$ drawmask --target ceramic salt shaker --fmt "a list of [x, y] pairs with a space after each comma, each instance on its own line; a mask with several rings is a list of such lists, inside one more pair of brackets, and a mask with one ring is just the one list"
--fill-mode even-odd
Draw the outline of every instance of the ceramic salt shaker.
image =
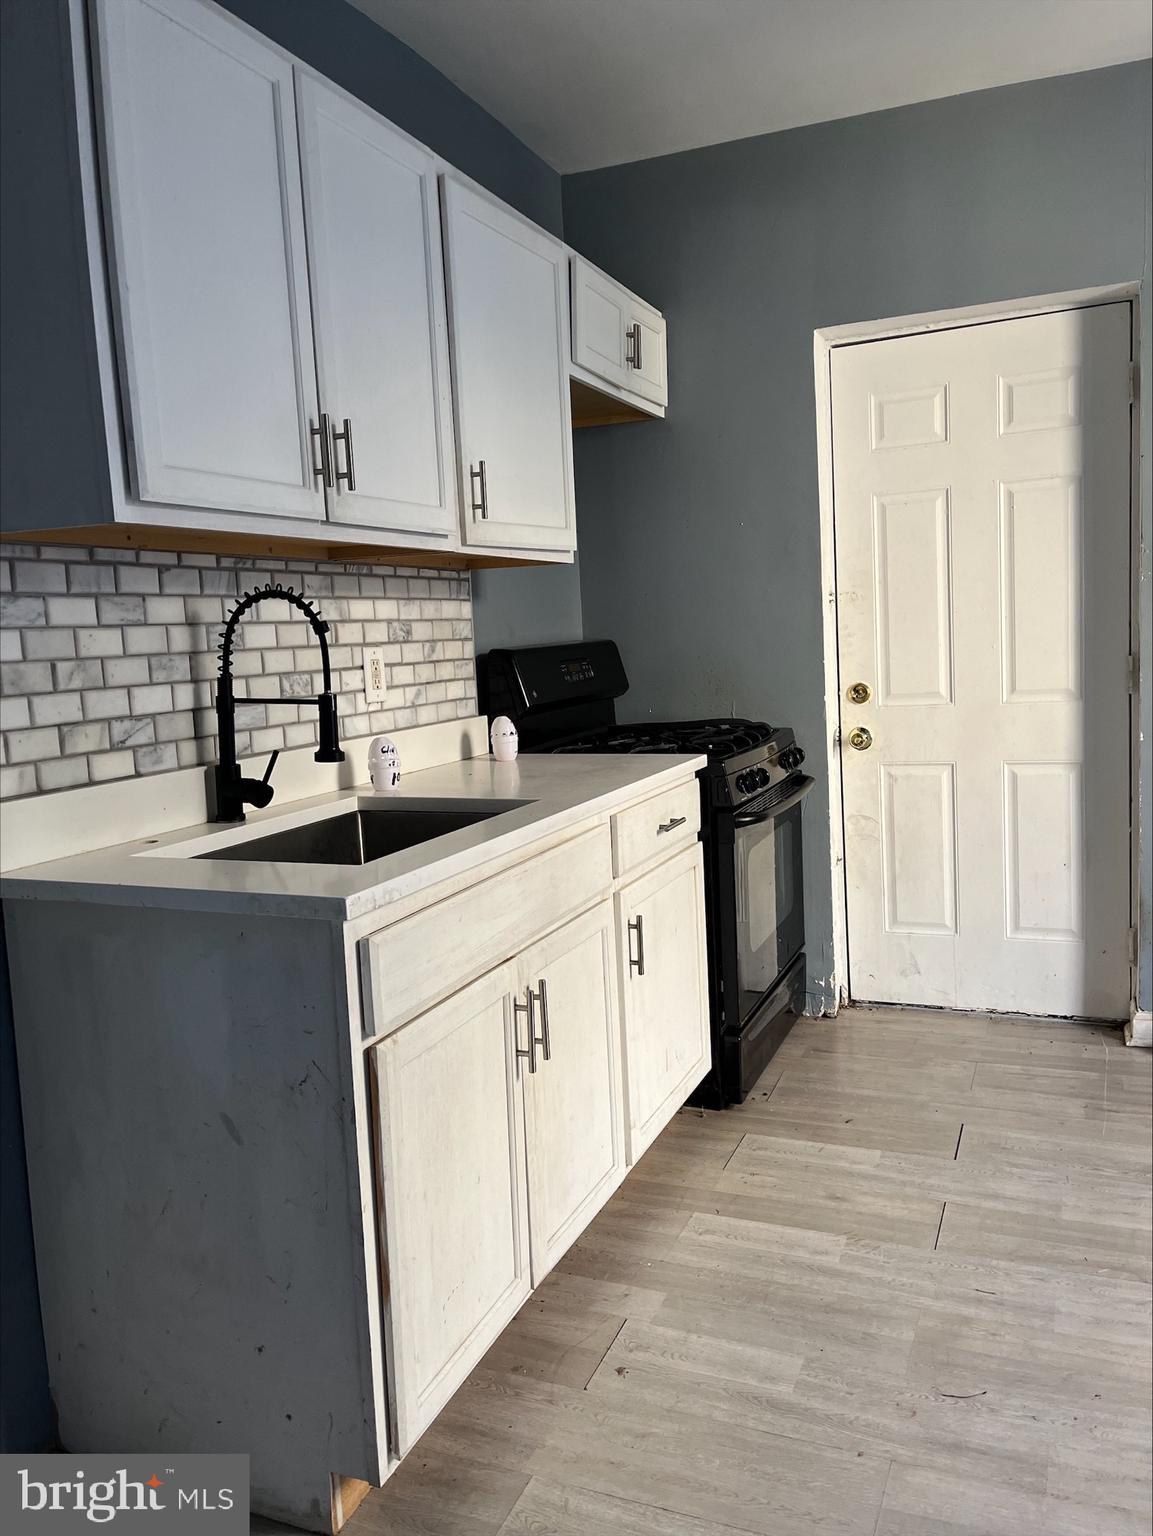
[[492, 754], [497, 761], [507, 763], [515, 760], [518, 753], [518, 731], [509, 717], [503, 715], [495, 718], [492, 723], [490, 734]]
[[379, 791], [395, 790], [399, 787], [401, 775], [401, 765], [399, 752], [394, 742], [389, 737], [381, 736], [374, 739], [370, 744], [368, 758], [370, 776], [374, 790]]

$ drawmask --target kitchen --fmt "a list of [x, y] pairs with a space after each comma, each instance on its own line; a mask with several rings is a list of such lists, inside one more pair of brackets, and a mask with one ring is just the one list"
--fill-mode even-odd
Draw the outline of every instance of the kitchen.
[[[406, 33], [429, 8], [382, 0], [380, 24], [347, 4], [102, 0], [96, 6], [12, 7], [4, 95], [37, 149], [4, 160], [18, 221], [4, 351], [20, 360], [4, 467], [4, 890], [40, 1295], [24, 1272], [25, 1432], [12, 1450], [250, 1452], [254, 1510], [318, 1530], [373, 1517], [467, 1529], [469, 1501], [492, 1495], [490, 1528], [627, 1529], [635, 1476], [650, 1523], [664, 1476], [596, 1438], [598, 1403], [622, 1439], [661, 1421], [691, 1469], [669, 1494], [678, 1529], [788, 1530], [931, 1529], [966, 1478], [1017, 1498], [1000, 1526], [977, 1502], [958, 1530], [1053, 1529], [1090, 1506], [1101, 1529], [1135, 1529], [1147, 1494], [1128, 1462], [1101, 1493], [1072, 1430], [1050, 1462], [1029, 1443], [984, 1463], [978, 1450], [1006, 1419], [940, 1426], [941, 1444], [893, 1447], [892, 1429], [810, 1434], [822, 1344], [789, 1272], [810, 1273], [833, 1322], [850, 1284], [938, 1413], [988, 1388], [961, 1341], [933, 1356], [933, 1311], [973, 1305], [949, 1267], [894, 1271], [917, 1304], [903, 1320], [880, 1294], [882, 1262], [940, 1253], [1039, 1267], [1026, 1341], [1041, 1338], [1064, 1266], [1091, 1263], [1099, 1302], [1128, 1317], [1143, 1274], [1141, 1135], [1147, 1139], [1147, 1053], [1121, 1046], [1149, 1025], [1147, 889], [1135, 892], [1137, 983], [1110, 949], [1106, 996], [1029, 1009], [995, 995], [951, 1019], [839, 1005], [926, 1001], [864, 986], [850, 777], [887, 751], [878, 700], [844, 722], [879, 738], [841, 771], [836, 575], [827, 564], [814, 337], [835, 397], [842, 360], [904, 343], [834, 331], [951, 311], [955, 338], [1074, 315], [1083, 328], [1147, 311], [1147, 65], [1083, 51], [1047, 69], [1025, 51], [1017, 73], [862, 103], [863, 117], [654, 144], [551, 146], [564, 178], [459, 88], [466, 62]], [[690, 1456], [689, 1393], [746, 1380], [795, 1402], [732, 1423], [711, 1481]], [[800, 908], [800, 850], [733, 830], [774, 811], [804, 834], [802, 938], [764, 910], [777, 876]], [[1083, 1205], [1111, 1179], [1119, 1216], [1083, 1232], [1035, 1164], [1055, 1158], [1077, 1171]], [[892, 898], [925, 902], [899, 958], [906, 971], [944, 922], [923, 870]], [[1132, 1380], [1112, 1355], [1099, 1436], [1133, 1437]], [[507, 1447], [461, 1446], [461, 1415], [501, 1423], [508, 1377], [523, 1382]], [[1035, 1236], [1009, 1253], [996, 1164], [1014, 1168]], [[724, 966], [750, 971], [772, 941], [752, 1007], [725, 1018]], [[368, 744], [385, 735], [400, 749], [400, 789], [372, 791]], [[726, 1298], [711, 1323], [691, 1284], [716, 1268]], [[56, 1430], [33, 1359], [44, 1312]], [[682, 724], [752, 728], [716, 752]], [[149, 1055], [149, 1110], [117, 1087]], [[512, 762], [488, 751], [497, 715], [520, 735]], [[1135, 812], [1134, 877], [1148, 887], [1148, 827]], [[304, 831], [311, 849], [244, 851]], [[1106, 764], [1127, 775], [1126, 723]], [[1148, 479], [1135, 497], [1148, 560]], [[1117, 866], [1129, 944], [1128, 850]], [[848, 1349], [843, 1390], [871, 1358]], [[1056, 1097], [1060, 1136], [1036, 1125]], [[1048, 356], [1013, 377], [1059, 374]], [[892, 793], [937, 793], [924, 774]]]

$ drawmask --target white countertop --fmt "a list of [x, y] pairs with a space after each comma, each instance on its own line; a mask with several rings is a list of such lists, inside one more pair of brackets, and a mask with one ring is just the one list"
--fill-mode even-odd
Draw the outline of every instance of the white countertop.
[[[397, 792], [378, 796], [368, 787], [330, 793], [250, 813], [245, 825], [200, 824], [173, 833], [11, 871], [0, 883], [4, 899], [61, 900], [347, 920], [362, 917], [438, 883], [484, 865], [685, 778], [705, 764], [705, 757], [658, 754], [616, 755], [527, 755], [508, 765], [480, 756], [406, 775]], [[367, 864], [356, 866], [203, 859], [198, 854], [366, 805], [405, 799], [526, 801], [521, 807]]]

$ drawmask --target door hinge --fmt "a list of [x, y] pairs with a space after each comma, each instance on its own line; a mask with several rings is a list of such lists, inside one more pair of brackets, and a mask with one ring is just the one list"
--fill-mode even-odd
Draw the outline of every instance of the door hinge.
[[1129, 366], [1129, 401], [1132, 405], [1140, 399], [1140, 364], [1136, 361], [1130, 361]]
[[1130, 694], [1137, 695], [1139, 687], [1140, 665], [1138, 653], [1131, 653], [1127, 659], [1128, 683], [1128, 690]]

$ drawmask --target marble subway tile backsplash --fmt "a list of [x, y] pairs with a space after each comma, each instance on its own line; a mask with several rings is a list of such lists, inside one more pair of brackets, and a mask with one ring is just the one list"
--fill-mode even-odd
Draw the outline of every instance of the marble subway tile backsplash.
[[[214, 697], [219, 634], [225, 617], [242, 592], [274, 582], [304, 593], [328, 622], [333, 685], [340, 696], [341, 735], [347, 749], [373, 734], [477, 713], [470, 582], [466, 573], [385, 566], [0, 544], [0, 798], [9, 799], [212, 762], [216, 756]], [[270, 599], [246, 615], [238, 628], [234, 659], [238, 751], [243, 755], [316, 743], [316, 710], [300, 701], [314, 697], [321, 685], [318, 647], [303, 616], [287, 605]], [[384, 647], [389, 694], [384, 706], [365, 703], [361, 651], [366, 644]], [[248, 693], [282, 699], [272, 704], [245, 703]]]

